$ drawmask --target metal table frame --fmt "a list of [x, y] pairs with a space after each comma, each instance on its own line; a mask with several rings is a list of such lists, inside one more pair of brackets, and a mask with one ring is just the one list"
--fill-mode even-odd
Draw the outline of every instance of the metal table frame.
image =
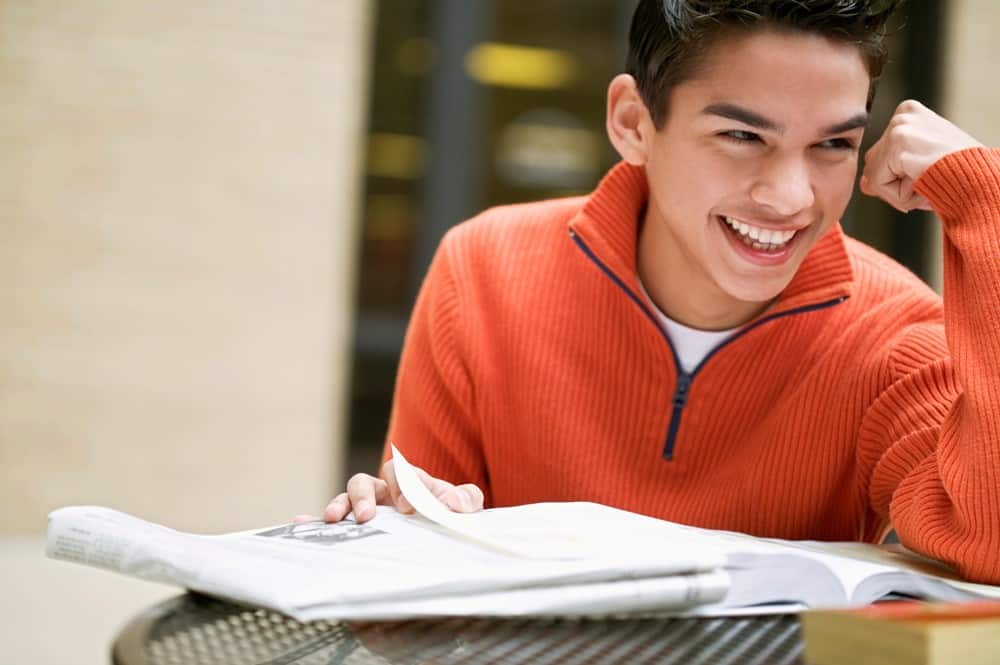
[[312, 622], [303, 624], [272, 611], [235, 605], [189, 592], [160, 603], [132, 619], [118, 635], [112, 647], [113, 665], [371, 665], [432, 663], [436, 665], [560, 665], [600, 663], [711, 665], [802, 665], [802, 646], [797, 615], [719, 618], [517, 619], [458, 618], [392, 622]]

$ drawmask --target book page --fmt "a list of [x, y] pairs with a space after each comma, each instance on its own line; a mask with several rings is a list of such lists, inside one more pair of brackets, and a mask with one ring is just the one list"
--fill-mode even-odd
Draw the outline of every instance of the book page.
[[[741, 539], [755, 541], [747, 545], [760, 552], [783, 552], [808, 558], [820, 564], [835, 574], [842, 585], [849, 605], [865, 605], [893, 593], [934, 600], [957, 601], [983, 597], [1000, 598], [1000, 587], [963, 582], [955, 572], [942, 563], [914, 553], [898, 545], [882, 546], [859, 542], [792, 541], [776, 539], [761, 539], [734, 534], [734, 543]], [[837, 603], [809, 603], [814, 607], [837, 607]]]
[[525, 558], [550, 559], [574, 559], [597, 558], [604, 559], [657, 560], [662, 563], [673, 562], [676, 573], [720, 568], [725, 562], [725, 542], [672, 523], [589, 502], [543, 503], [465, 513], [454, 513], [431, 493], [399, 450], [393, 445], [393, 459], [397, 481], [403, 494], [418, 513], [451, 531], [498, 550]]
[[421, 482], [402, 454], [393, 446], [394, 462], [401, 490], [418, 512], [458, 533], [500, 549], [526, 557], [567, 558], [623, 549], [623, 543], [666, 557], [692, 546], [710, 557], [722, 555], [733, 584], [722, 606], [742, 607], [760, 603], [803, 603], [812, 607], [836, 607], [868, 603], [891, 591], [951, 600], [979, 595], [1000, 597], [1000, 588], [960, 582], [945, 566], [910, 554], [895, 552], [864, 543], [833, 543], [759, 538], [745, 534], [680, 525], [588, 503], [535, 504], [469, 514], [454, 513], [434, 497]]

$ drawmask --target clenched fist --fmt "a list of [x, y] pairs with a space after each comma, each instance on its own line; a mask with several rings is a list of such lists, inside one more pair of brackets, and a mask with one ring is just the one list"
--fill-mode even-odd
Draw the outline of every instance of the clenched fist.
[[914, 209], [933, 210], [928, 202], [913, 190], [915, 183], [928, 167], [946, 155], [967, 148], [982, 147], [981, 143], [938, 114], [914, 100], [906, 100], [897, 107], [884, 133], [865, 155], [865, 164], [860, 183], [862, 192], [882, 199], [903, 213]]

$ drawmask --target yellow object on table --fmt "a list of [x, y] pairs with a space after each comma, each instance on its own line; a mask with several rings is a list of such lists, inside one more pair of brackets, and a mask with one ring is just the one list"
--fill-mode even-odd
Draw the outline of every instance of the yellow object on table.
[[821, 610], [805, 612], [801, 616], [806, 662], [812, 665], [1000, 665], [1000, 602], [992, 601], [968, 603], [926, 603], [911, 601], [882, 603], [853, 610]]

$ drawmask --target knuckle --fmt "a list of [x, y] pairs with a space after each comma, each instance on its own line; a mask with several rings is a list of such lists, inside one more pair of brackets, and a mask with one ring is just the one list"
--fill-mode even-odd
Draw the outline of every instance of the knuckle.
[[352, 476], [347, 483], [348, 494], [352, 494], [363, 491], [372, 486], [373, 477], [367, 474], [359, 473]]
[[455, 490], [455, 499], [459, 509], [467, 511], [475, 511], [480, 509], [483, 504], [483, 494], [475, 484], [466, 484], [457, 487]]
[[477, 485], [473, 484], [467, 484], [462, 486], [462, 487], [469, 495], [473, 500], [479, 503], [483, 503], [484, 495], [482, 491]]
[[894, 127], [892, 131], [895, 138], [903, 141], [910, 139], [913, 135], [913, 128], [909, 125], [905, 123], [901, 123]]
[[368, 474], [362, 473], [356, 473], [349, 478], [348, 484], [362, 482], [366, 479], [370, 477]]

